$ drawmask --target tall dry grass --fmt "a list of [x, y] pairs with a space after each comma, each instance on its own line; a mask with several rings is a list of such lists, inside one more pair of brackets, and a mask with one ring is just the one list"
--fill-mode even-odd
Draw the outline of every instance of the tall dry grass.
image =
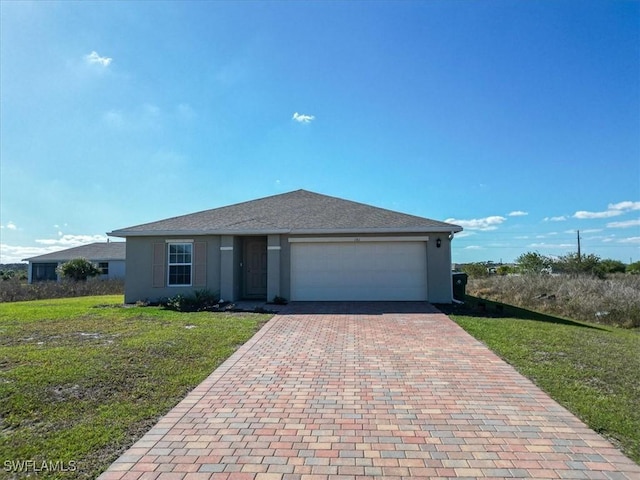
[[0, 281], [0, 302], [9, 302], [24, 301], [55, 298], [62, 298], [86, 296], [120, 294], [124, 294], [124, 280], [112, 280], [91, 279], [85, 282], [64, 281], [62, 282], [40, 282], [29, 284], [16, 278]]
[[471, 278], [467, 286], [467, 293], [474, 296], [578, 320], [634, 328], [640, 327], [640, 275], [631, 275], [619, 274], [603, 279], [585, 276], [574, 277], [566, 275], [526, 275], [492, 276], [484, 278]]

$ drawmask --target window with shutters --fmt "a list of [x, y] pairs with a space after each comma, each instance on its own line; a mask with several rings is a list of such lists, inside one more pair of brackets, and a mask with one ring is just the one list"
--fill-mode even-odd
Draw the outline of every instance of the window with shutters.
[[193, 243], [168, 243], [168, 286], [191, 286], [192, 282]]

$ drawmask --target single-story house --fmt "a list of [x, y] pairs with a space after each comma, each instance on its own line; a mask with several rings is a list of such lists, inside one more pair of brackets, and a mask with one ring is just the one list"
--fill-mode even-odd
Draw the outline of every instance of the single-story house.
[[126, 238], [126, 259], [125, 302], [152, 301], [205, 289], [225, 300], [254, 299], [273, 300], [276, 296], [292, 301], [373, 300], [405, 300], [450, 303], [452, 299], [451, 242], [454, 234], [463, 229], [459, 226], [303, 190], [291, 192], [112, 231], [107, 235]]
[[98, 242], [25, 259], [22, 261], [28, 261], [28, 284], [40, 281], [59, 281], [56, 270], [59, 265], [74, 259], [83, 258], [98, 266], [102, 272], [100, 278], [105, 279], [125, 278], [125, 257], [126, 251], [125, 242]]

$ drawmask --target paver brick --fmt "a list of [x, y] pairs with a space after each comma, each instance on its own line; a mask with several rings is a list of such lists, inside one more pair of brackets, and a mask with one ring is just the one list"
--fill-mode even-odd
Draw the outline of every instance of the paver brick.
[[197, 387], [103, 474], [99, 480], [177, 479], [182, 480], [336, 480], [378, 478], [390, 480], [405, 478], [539, 478], [629, 480], [640, 478], [640, 467], [622, 455], [614, 446], [586, 426], [432, 306], [421, 302], [379, 303], [328, 303], [290, 304]]

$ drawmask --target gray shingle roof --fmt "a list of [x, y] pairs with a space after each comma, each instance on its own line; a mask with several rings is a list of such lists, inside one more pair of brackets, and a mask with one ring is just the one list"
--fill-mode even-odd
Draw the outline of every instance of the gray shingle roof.
[[100, 261], [125, 260], [125, 242], [99, 242], [46, 254], [25, 259], [23, 261], [38, 262], [64, 262], [79, 258], [84, 258], [90, 261]]
[[420, 232], [438, 231], [454, 232], [463, 230], [460, 226], [376, 207], [364, 204], [302, 190], [291, 192], [172, 218], [112, 231], [109, 235], [122, 237], [149, 235], [184, 234], [243, 234], [312, 233]]

